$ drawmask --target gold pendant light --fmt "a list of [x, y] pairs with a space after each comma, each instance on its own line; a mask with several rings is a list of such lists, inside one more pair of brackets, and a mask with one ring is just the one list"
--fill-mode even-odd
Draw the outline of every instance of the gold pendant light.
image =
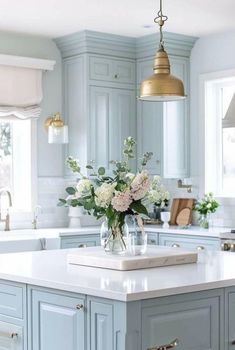
[[154, 74], [141, 82], [140, 91], [140, 100], [161, 102], [168, 101], [173, 101], [182, 99], [186, 98], [184, 91], [184, 86], [182, 81], [176, 77], [170, 74], [170, 64], [168, 56], [164, 48], [162, 28], [168, 17], [163, 15], [162, 10], [162, 0], [160, 0], [160, 9], [157, 16], [154, 20], [155, 23], [158, 23], [160, 31], [160, 41], [159, 48], [157, 51], [154, 62]]

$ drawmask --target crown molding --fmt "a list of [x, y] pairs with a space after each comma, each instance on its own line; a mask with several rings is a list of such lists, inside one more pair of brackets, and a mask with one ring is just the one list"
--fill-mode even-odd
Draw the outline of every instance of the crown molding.
[[85, 31], [76, 33], [59, 38], [53, 39], [60, 50], [62, 54], [62, 58], [70, 57], [85, 53], [108, 55], [112, 56], [125, 58], [130, 59], [135, 59], [136, 51], [136, 43], [135, 38], [133, 38], [105, 33], [102, 33], [93, 31], [85, 30]]
[[[189, 36], [178, 34], [168, 32], [164, 32], [164, 45], [166, 50], [168, 54], [173, 55], [184, 57], [189, 57], [192, 49], [195, 43], [198, 38], [196, 37]], [[141, 37], [136, 39], [136, 58], [139, 59], [149, 57], [153, 57], [155, 54], [159, 44], [159, 33], [156, 33]]]
[[[84, 31], [61, 37], [54, 40], [61, 52], [62, 58], [66, 58], [86, 53], [106, 55], [130, 59], [139, 59], [154, 56], [158, 46], [159, 38], [159, 34], [151, 34], [138, 38], [134, 38], [123, 36], [86, 30]], [[190, 57], [191, 50], [198, 38], [189, 36], [165, 32], [164, 35], [166, 51], [170, 54], [186, 57]]]

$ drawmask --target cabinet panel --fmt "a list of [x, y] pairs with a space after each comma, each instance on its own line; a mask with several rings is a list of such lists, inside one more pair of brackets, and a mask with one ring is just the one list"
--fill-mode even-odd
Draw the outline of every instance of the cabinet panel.
[[[135, 96], [135, 92], [130, 90], [116, 89], [112, 89], [112, 105], [111, 107], [112, 111], [110, 116], [109, 127], [109, 149], [110, 147], [109, 161], [114, 160], [121, 160], [123, 157], [122, 151], [123, 149], [123, 140], [129, 136], [133, 136], [136, 140], [136, 131]], [[135, 161], [132, 161], [132, 170], [135, 171], [136, 169]]]
[[90, 316], [89, 314], [90, 322], [90, 326], [89, 324], [90, 332], [89, 336], [90, 348], [92, 350], [108, 350], [113, 349], [113, 336], [114, 332], [113, 319], [113, 305], [98, 301], [90, 300], [89, 303], [89, 308]]
[[0, 321], [0, 350], [23, 350], [24, 348], [23, 343], [24, 345], [23, 338], [23, 328], [19, 326], [6, 322], [4, 322]]
[[158, 239], [159, 241], [158, 235], [157, 233], [153, 233], [147, 232], [147, 244], [150, 245], [158, 245]]
[[116, 83], [120, 83], [135, 84], [135, 63], [130, 61], [110, 59], [103, 57], [99, 57], [91, 56], [89, 61], [90, 73], [90, 80], [104, 81]]
[[[189, 133], [188, 120], [189, 113], [188, 106], [188, 99], [180, 101], [175, 101], [164, 103], [163, 118], [163, 131], [164, 135], [163, 140], [163, 160], [164, 158], [163, 167], [163, 176], [166, 178], [184, 178], [188, 176], [188, 169], [189, 165], [188, 154], [189, 154], [188, 147], [188, 131]], [[187, 93], [188, 83], [187, 85], [188, 79], [187, 73], [188, 67], [188, 60], [181, 58], [179, 59], [170, 57], [171, 69], [172, 74], [183, 80], [185, 88], [185, 92]]]
[[90, 79], [99, 80], [111, 80], [115, 77], [113, 77], [113, 72], [112, 61], [109, 59], [94, 57], [90, 57], [90, 61], [89, 65], [90, 69]]
[[100, 239], [99, 235], [88, 235], [85, 237], [81, 237], [80, 235], [78, 236], [65, 237], [61, 238], [61, 247], [62, 249], [75, 248], [81, 248], [95, 246], [100, 245]]
[[220, 248], [220, 241], [219, 239], [207, 238], [207, 239], [200, 237], [188, 237], [181, 235], [180, 236], [175, 234], [171, 235], [167, 234], [159, 234], [159, 245], [175, 247], [184, 248], [192, 250], [219, 250]]
[[138, 145], [137, 143], [138, 151], [138, 158], [142, 157], [145, 152], [153, 152], [153, 156], [151, 160], [147, 165], [147, 169], [151, 175], [161, 174], [162, 145], [162, 103], [158, 103], [142, 101], [138, 101], [138, 112], [137, 114], [138, 122], [137, 129], [138, 127], [137, 135]]
[[50, 350], [54, 349], [59, 350], [85, 350], [84, 309], [77, 310], [76, 305], [80, 304], [84, 305], [84, 299], [44, 292], [34, 290], [32, 293], [31, 314], [32, 312], [31, 339], [32, 339], [31, 350]]
[[[153, 74], [153, 70], [154, 58], [150, 59], [138, 62], [137, 65], [137, 83], [140, 84], [142, 80], [143, 80], [147, 78]], [[138, 94], [136, 95], [139, 95], [139, 91]]]
[[219, 308], [219, 298], [213, 296], [213, 298], [194, 300], [183, 302], [174, 302], [172, 297], [170, 305], [162, 305], [143, 308], [142, 313], [142, 323], [143, 327], [142, 332], [142, 349], [146, 350], [151, 347], [170, 343], [177, 337], [179, 341], [178, 350], [219, 350], [220, 335]]
[[116, 82], [127, 83], [131, 84], [132, 82], [134, 85], [135, 81], [135, 66], [134, 62], [122, 61], [113, 61], [114, 78]]
[[0, 283], [0, 314], [4, 315], [18, 318], [22, 318], [23, 316], [23, 289], [24, 288], [13, 285], [6, 283]]
[[94, 161], [94, 164], [96, 168], [103, 166], [107, 169], [109, 168], [109, 121], [111, 113], [111, 106], [112, 90], [107, 88], [99, 87], [90, 87], [90, 108], [91, 112], [90, 117], [90, 160]]

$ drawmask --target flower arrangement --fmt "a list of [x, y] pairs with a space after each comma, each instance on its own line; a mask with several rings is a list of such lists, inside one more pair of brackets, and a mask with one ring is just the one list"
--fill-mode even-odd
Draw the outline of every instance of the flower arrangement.
[[210, 192], [206, 194], [205, 194], [203, 198], [197, 201], [194, 206], [193, 210], [198, 212], [200, 215], [199, 222], [201, 227], [202, 226], [204, 228], [208, 228], [209, 226], [208, 218], [208, 214], [213, 213], [215, 213], [219, 205], [217, 201], [214, 199], [213, 195], [214, 194]]
[[170, 198], [170, 194], [169, 193], [161, 182], [161, 180], [160, 176], [154, 176], [153, 181], [152, 181], [148, 195], [149, 201], [159, 208], [163, 208], [168, 206]]
[[122, 237], [122, 231], [126, 215], [148, 216], [146, 205], [146, 201], [151, 201], [152, 197], [149, 192], [151, 187], [151, 181], [145, 168], [146, 164], [153, 157], [151, 152], [145, 153], [141, 159], [138, 173], [134, 174], [130, 172], [129, 161], [134, 158], [134, 150], [136, 142], [131, 136], [124, 140], [123, 161], [116, 161], [112, 162], [114, 167], [113, 172], [113, 176], [107, 175], [104, 167], [100, 167], [96, 173], [93, 166], [89, 164], [86, 167], [90, 173], [88, 177], [83, 175], [80, 167], [77, 161], [71, 157], [67, 157], [67, 165], [73, 172], [80, 175], [80, 180], [76, 186], [65, 188], [69, 196], [65, 199], [59, 199], [59, 206], [80, 206], [87, 210], [88, 214], [93, 215], [98, 219], [103, 218], [107, 218], [108, 227], [112, 233], [106, 243], [107, 250], [112, 250], [117, 244], [117, 239], [119, 239], [120, 250], [125, 250], [125, 243]]

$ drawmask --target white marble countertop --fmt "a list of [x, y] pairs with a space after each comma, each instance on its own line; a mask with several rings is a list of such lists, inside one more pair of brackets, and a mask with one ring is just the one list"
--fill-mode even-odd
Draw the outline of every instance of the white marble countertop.
[[[76, 249], [70, 249], [68, 250], [59, 250], [4, 254], [0, 255], [0, 279], [13, 281], [62, 290], [118, 300], [125, 301], [139, 300], [157, 297], [186, 293], [224, 287], [235, 286], [235, 253], [220, 252], [200, 252], [198, 263], [176, 266], [146, 269], [135, 271], [117, 271], [87, 267], [71, 265], [67, 264], [67, 255]], [[157, 247], [154, 249], [163, 249], [163, 247]], [[102, 249], [97, 247], [88, 249]]]
[[[85, 226], [78, 228], [46, 228], [34, 230], [32, 229], [26, 229], [12, 230], [8, 232], [0, 231], [0, 241], [10, 240], [25, 240], [29, 238], [31, 239], [48, 238], [64, 237], [76, 235], [99, 234], [100, 230], [100, 226]], [[197, 226], [191, 226], [187, 229], [176, 226], [172, 226], [168, 229], [163, 228], [161, 225], [145, 225], [145, 232], [157, 233], [176, 234], [185, 235], [189, 235], [205, 237], [218, 238], [235, 239], [235, 234], [230, 234], [231, 228], [218, 227], [207, 229], [203, 229]]]

